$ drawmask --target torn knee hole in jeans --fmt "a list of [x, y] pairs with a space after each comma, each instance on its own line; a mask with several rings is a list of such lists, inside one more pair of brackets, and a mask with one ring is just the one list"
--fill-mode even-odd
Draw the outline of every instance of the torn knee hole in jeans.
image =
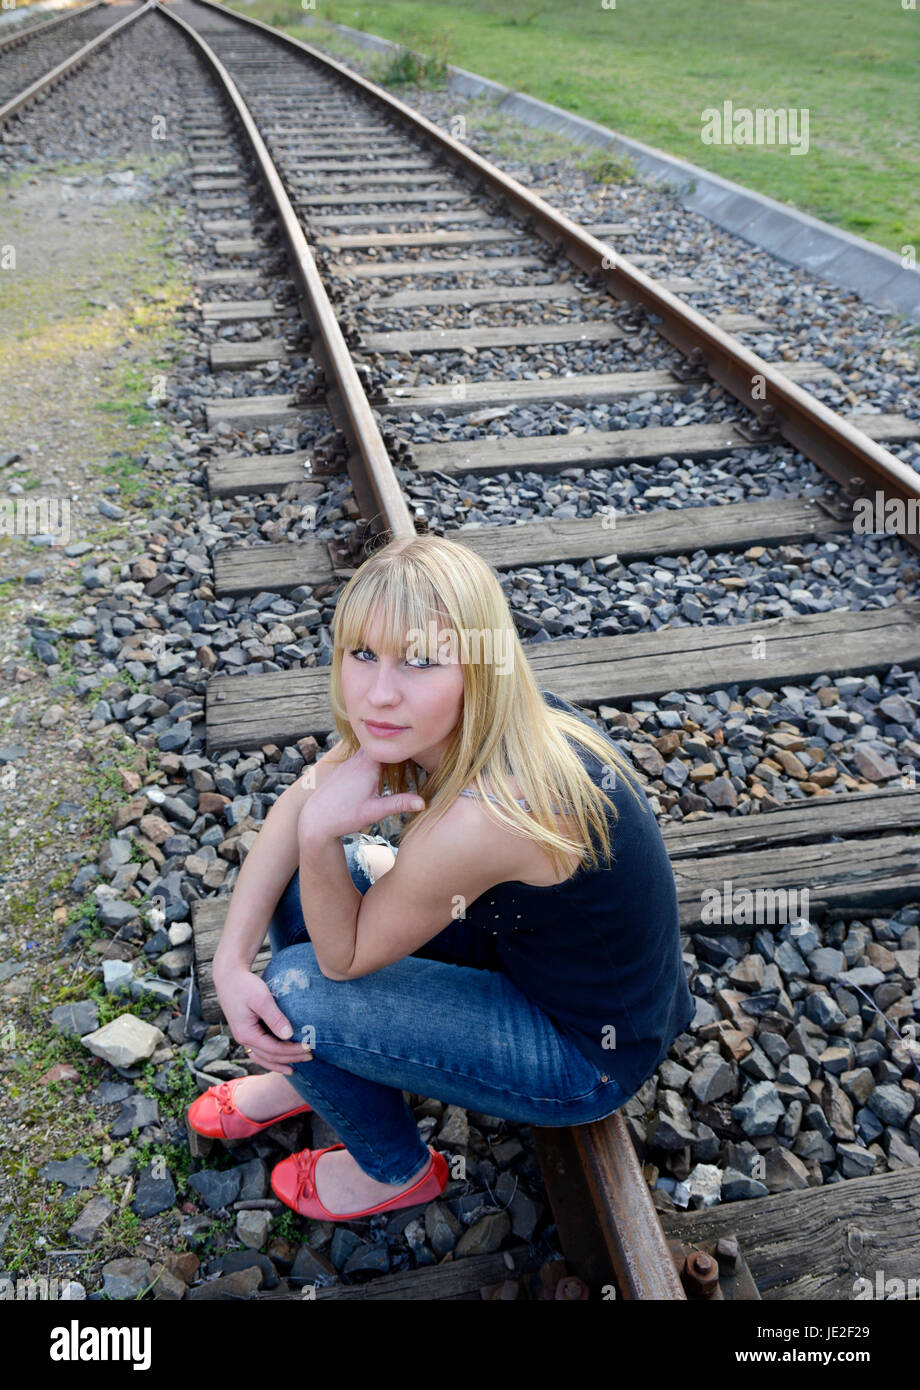
[[368, 846], [368, 842], [364, 841], [358, 841], [355, 848], [356, 859], [359, 867], [367, 877], [372, 886], [376, 882], [375, 874], [367, 853]]
[[311, 982], [308, 973], [302, 968], [292, 966], [279, 970], [267, 984], [274, 997], [284, 996], [296, 989], [304, 989], [310, 987]]
[[[355, 854], [357, 865], [365, 875], [372, 886], [376, 883], [380, 872], [387, 872], [395, 861], [396, 855], [395, 851], [388, 841], [380, 837], [369, 837], [355, 842]], [[378, 856], [379, 869], [375, 870], [372, 856], [370, 851], [377, 850], [378, 845], [389, 850], [389, 859], [385, 866], [381, 864]]]

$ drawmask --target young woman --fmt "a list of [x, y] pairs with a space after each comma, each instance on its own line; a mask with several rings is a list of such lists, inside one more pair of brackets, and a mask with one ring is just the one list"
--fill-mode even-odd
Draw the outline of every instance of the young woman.
[[[682, 962], [674, 878], [660, 832], [636, 775], [610, 739], [569, 704], [538, 686], [495, 571], [472, 550], [448, 539], [425, 535], [384, 545], [351, 578], [336, 607], [330, 699], [341, 740], [277, 799], [239, 873], [213, 966], [218, 998], [233, 1035], [267, 1072], [212, 1087], [189, 1108], [192, 1127], [215, 1137], [244, 1138], [291, 1114], [316, 1109], [344, 1142], [284, 1158], [272, 1171], [272, 1190], [301, 1215], [334, 1221], [426, 1202], [440, 1195], [450, 1175], [443, 1155], [423, 1143], [404, 1091], [523, 1123], [576, 1126], [611, 1115], [652, 1074], [694, 1012]], [[403, 813], [412, 816], [397, 848], [366, 830], [382, 818]], [[268, 926], [273, 956], [261, 979], [250, 968]]]

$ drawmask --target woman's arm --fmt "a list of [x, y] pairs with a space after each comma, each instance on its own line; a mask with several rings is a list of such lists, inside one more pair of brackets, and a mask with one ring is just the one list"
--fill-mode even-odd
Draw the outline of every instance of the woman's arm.
[[221, 977], [239, 968], [248, 971], [265, 937], [271, 917], [285, 888], [298, 866], [300, 858], [297, 829], [298, 820], [306, 801], [339, 764], [340, 751], [337, 744], [314, 764], [315, 774], [312, 787], [301, 777], [285, 790], [272, 806], [241, 868], [234, 886], [219, 944], [212, 965], [215, 986], [219, 987]]

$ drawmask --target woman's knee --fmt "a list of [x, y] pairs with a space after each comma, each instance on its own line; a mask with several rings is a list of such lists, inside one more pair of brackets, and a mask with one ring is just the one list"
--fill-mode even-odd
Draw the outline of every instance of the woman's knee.
[[262, 979], [284, 1012], [286, 1001], [292, 1001], [303, 992], [310, 990], [314, 996], [321, 990], [321, 983], [330, 983], [319, 969], [314, 946], [308, 941], [293, 944], [285, 947], [272, 956], [262, 975]]

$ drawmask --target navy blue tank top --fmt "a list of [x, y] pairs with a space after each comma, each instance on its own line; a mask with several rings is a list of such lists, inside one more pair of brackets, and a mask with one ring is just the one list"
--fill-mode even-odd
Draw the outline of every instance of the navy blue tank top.
[[[611, 780], [607, 765], [584, 746], [569, 739], [591, 778], [616, 804], [618, 819], [606, 811], [612, 846], [611, 864], [592, 870], [583, 863], [566, 882], [541, 888], [511, 880], [496, 885], [466, 907], [466, 923], [492, 936], [489, 968], [499, 969], [544, 1010], [587, 1058], [631, 1096], [653, 1074], [676, 1036], [688, 1028], [695, 1011], [681, 955], [678, 906], [674, 876], [657, 820], [638, 781], [633, 782], [641, 801], [635, 799], [621, 771]], [[581, 719], [614, 746], [602, 728], [559, 697], [543, 689], [544, 701]]]

